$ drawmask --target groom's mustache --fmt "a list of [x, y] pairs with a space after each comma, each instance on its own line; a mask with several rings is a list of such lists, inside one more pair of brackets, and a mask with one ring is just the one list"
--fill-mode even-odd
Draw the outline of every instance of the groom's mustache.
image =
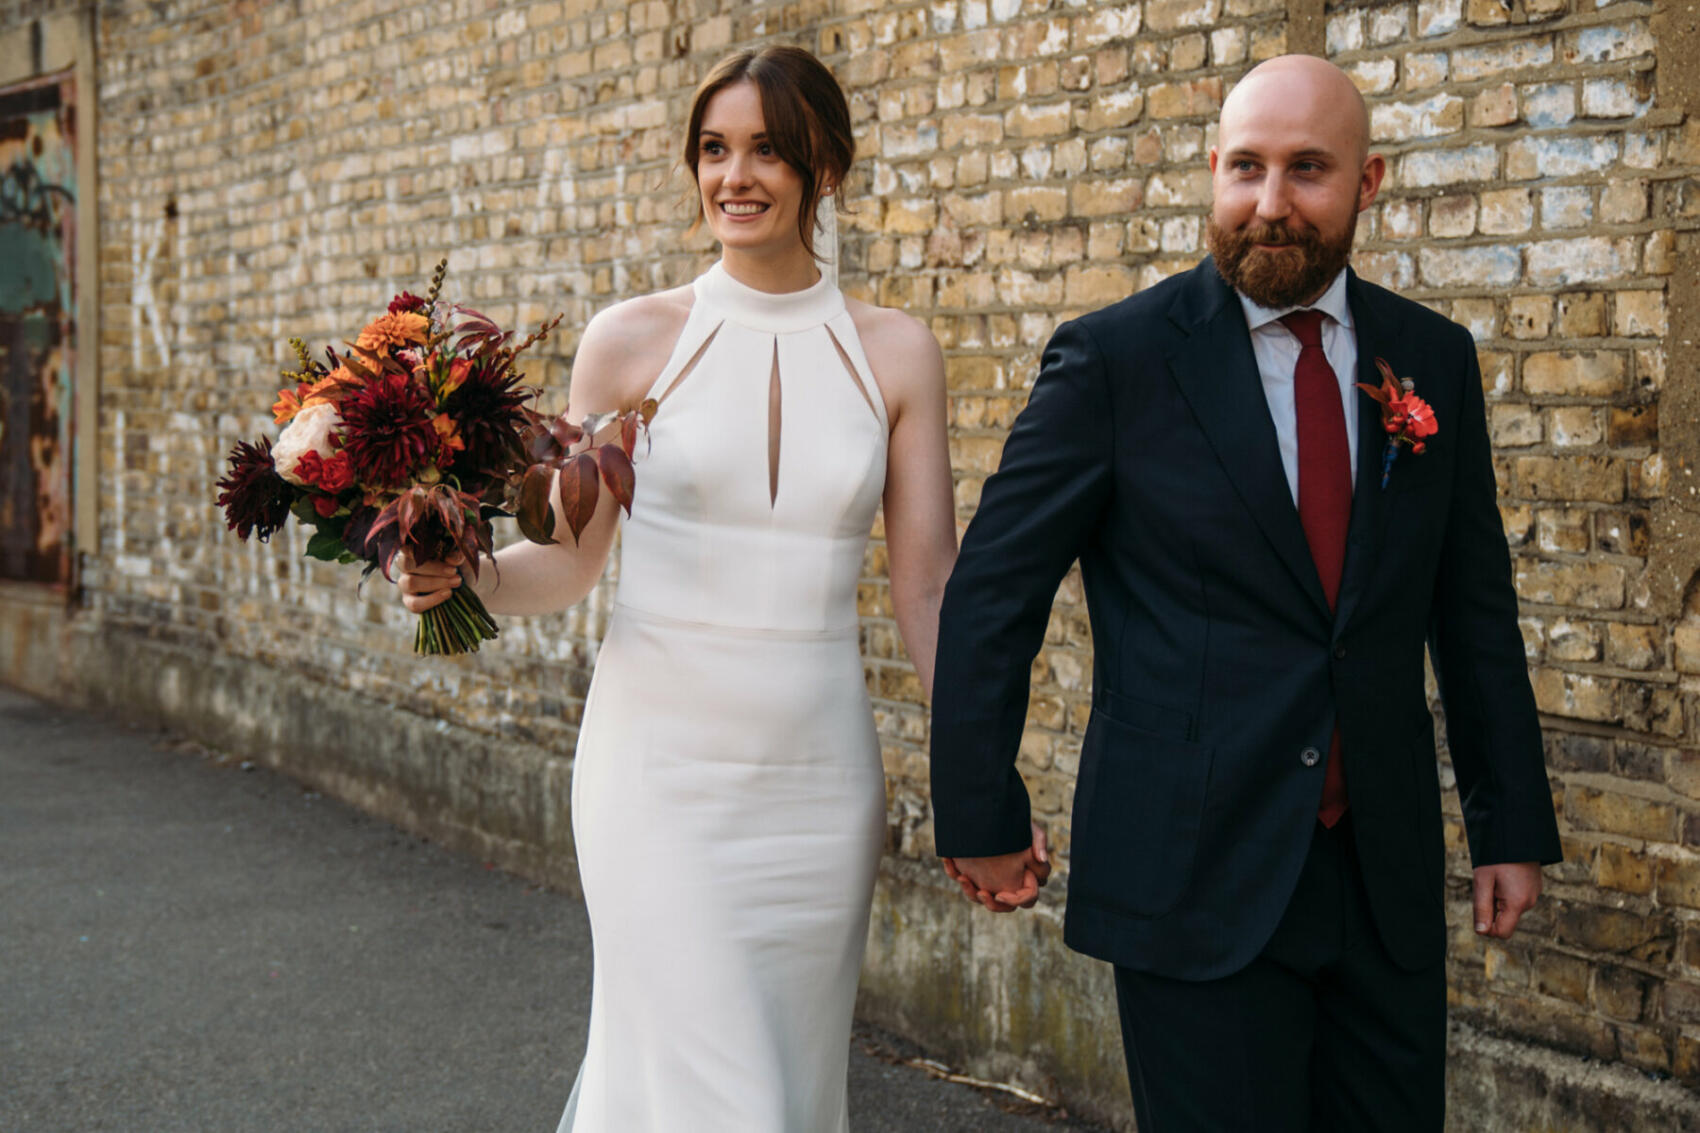
[[1314, 229], [1296, 229], [1279, 222], [1245, 228], [1227, 235], [1232, 242], [1248, 249], [1255, 245], [1274, 246], [1298, 246], [1306, 248], [1316, 248], [1323, 243], [1321, 235]]
[[[1345, 266], [1350, 254], [1354, 232], [1349, 226], [1340, 238], [1331, 240], [1316, 228], [1293, 226], [1283, 221], [1256, 223], [1232, 230], [1223, 228], [1212, 218], [1207, 225], [1207, 241], [1220, 273], [1229, 284], [1264, 306], [1279, 308], [1308, 302]], [[1279, 255], [1271, 250], [1275, 247], [1298, 249], [1298, 257]]]

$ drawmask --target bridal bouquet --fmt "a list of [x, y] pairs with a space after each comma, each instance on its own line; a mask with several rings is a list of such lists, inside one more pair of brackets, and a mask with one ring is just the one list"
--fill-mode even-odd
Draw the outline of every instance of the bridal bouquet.
[[[479, 312], [439, 301], [447, 260], [436, 268], [426, 298], [403, 292], [340, 353], [327, 346], [325, 362], [314, 360], [302, 339], [290, 339], [299, 369], [282, 371], [289, 382], [272, 408], [280, 436], [235, 444], [217, 501], [238, 538], [267, 540], [293, 516], [313, 530], [305, 551], [311, 558], [361, 563], [386, 575], [396, 553], [407, 548], [417, 561], [441, 560], [458, 550], [476, 579], [481, 558], [492, 551], [492, 519], [516, 517], [522, 535], [537, 543], [554, 543], [554, 495], [575, 542], [590, 519], [603, 483], [629, 514], [635, 485], [632, 457], [638, 433], [654, 412], [653, 401], [627, 413], [596, 415], [578, 425], [539, 414], [526, 405], [538, 392], [525, 386], [515, 360], [560, 323], [557, 315], [519, 343]], [[422, 654], [460, 654], [498, 636], [497, 624], [469, 585], [420, 617], [413, 647]]]

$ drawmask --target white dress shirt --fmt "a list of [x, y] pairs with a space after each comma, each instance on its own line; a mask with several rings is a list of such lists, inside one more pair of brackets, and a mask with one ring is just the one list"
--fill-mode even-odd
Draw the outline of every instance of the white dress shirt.
[[[1302, 347], [1296, 335], [1278, 320], [1300, 307], [1269, 309], [1236, 292], [1245, 314], [1267, 404], [1274, 423], [1282, 463], [1295, 506], [1298, 500], [1298, 450], [1294, 382], [1294, 372]], [[1340, 387], [1354, 485], [1356, 481], [1358, 437], [1357, 352], [1352, 316], [1346, 294], [1346, 272], [1342, 269], [1321, 297], [1309, 307], [1325, 314], [1321, 334], [1325, 354]]]

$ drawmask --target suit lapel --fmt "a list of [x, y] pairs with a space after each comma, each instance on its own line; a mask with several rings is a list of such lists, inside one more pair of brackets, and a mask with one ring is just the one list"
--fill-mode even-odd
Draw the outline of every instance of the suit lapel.
[[1168, 315], [1183, 334], [1163, 351], [1174, 378], [1234, 487], [1272, 547], [1300, 587], [1326, 618], [1328, 605], [1289, 488], [1243, 312], [1230, 287], [1221, 278], [1208, 257], [1192, 273]]
[[[1380, 482], [1387, 437], [1381, 425], [1380, 404], [1358, 389], [1357, 468], [1336, 624], [1345, 627], [1373, 571], [1386, 511], [1385, 493]], [[1396, 328], [1390, 325], [1354, 272], [1348, 276], [1348, 298], [1354, 321], [1357, 346], [1357, 382], [1379, 387], [1382, 378], [1374, 362], [1378, 352], [1395, 364]]]

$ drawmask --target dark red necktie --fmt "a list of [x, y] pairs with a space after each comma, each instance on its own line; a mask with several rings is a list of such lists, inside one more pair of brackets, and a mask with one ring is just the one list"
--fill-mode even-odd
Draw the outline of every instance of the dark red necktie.
[[[1301, 348], [1294, 375], [1298, 462], [1298, 512], [1331, 613], [1336, 609], [1352, 502], [1352, 482], [1347, 430], [1339, 383], [1321, 344], [1322, 311], [1306, 310], [1291, 313], [1280, 320], [1298, 337]], [[1339, 731], [1337, 725], [1331, 738], [1318, 818], [1328, 828], [1336, 824], [1348, 807]]]

